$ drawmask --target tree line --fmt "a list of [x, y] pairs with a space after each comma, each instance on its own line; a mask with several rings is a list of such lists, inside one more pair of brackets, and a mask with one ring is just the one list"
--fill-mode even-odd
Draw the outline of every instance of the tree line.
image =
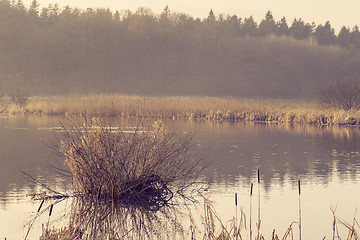
[[337, 36], [330, 22], [318, 25], [306, 23], [301, 19], [294, 19], [290, 25], [284, 17], [277, 21], [269, 10], [259, 24], [251, 17], [242, 18], [235, 15], [217, 15], [211, 10], [206, 18], [202, 19], [193, 17], [183, 13], [172, 12], [167, 6], [160, 14], [154, 14], [150, 9], [140, 8], [134, 12], [126, 10], [112, 12], [108, 9], [82, 9], [54, 4], [40, 8], [39, 3], [35, 0], [27, 8], [21, 0], [0, 0], [0, 87], [8, 91], [19, 88], [25, 89], [33, 94], [57, 94], [91, 92], [119, 92], [145, 94], [177, 95], [181, 94], [192, 95], [290, 97], [314, 97], [325, 82], [343, 77], [356, 77], [360, 75], [359, 64], [360, 33], [358, 27], [343, 27]]

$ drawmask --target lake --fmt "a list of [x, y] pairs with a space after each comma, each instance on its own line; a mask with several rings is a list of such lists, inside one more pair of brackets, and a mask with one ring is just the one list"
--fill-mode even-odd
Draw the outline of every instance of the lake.
[[[254, 232], [258, 215], [258, 195], [260, 191], [261, 219], [261, 232], [266, 239], [270, 239], [274, 228], [281, 238], [291, 223], [299, 219], [298, 179], [301, 181], [301, 205], [302, 235], [303, 239], [332, 239], [332, 212], [329, 208], [337, 206], [336, 215], [348, 222], [352, 223], [357, 208], [360, 204], [360, 181], [360, 129], [352, 127], [331, 127], [297, 126], [247, 122], [203, 122], [186, 120], [188, 121], [167, 121], [168, 126], [180, 132], [195, 132], [194, 145], [198, 154], [208, 165], [203, 177], [209, 189], [204, 194], [211, 200], [224, 223], [235, 217], [234, 193], [238, 194], [238, 210], [242, 207], [249, 222], [250, 194], [250, 184], [254, 184], [252, 203], [252, 226]], [[0, 239], [23, 239], [27, 233], [28, 225], [33, 220], [40, 203], [31, 201], [30, 193], [40, 190], [24, 176], [22, 170], [45, 182], [55, 189], [69, 188], [69, 179], [54, 173], [49, 167], [50, 165], [63, 166], [63, 160], [51, 147], [60, 124], [57, 117], [12, 117], [2, 116], [0, 120]], [[35, 220], [28, 239], [38, 239], [41, 232], [41, 224], [47, 223], [49, 217], [45, 214]], [[59, 216], [66, 214], [60, 205], [53, 208]], [[60, 226], [64, 223], [64, 217], [59, 217], [54, 223]], [[123, 121], [119, 124], [130, 126], [134, 124], [130, 121]], [[298, 226], [294, 224], [294, 232], [296, 240], [298, 235]], [[345, 239], [345, 229], [339, 224], [340, 232]], [[257, 169], [260, 169], [260, 186], [257, 182]], [[248, 239], [248, 228], [241, 234]], [[201, 206], [196, 214], [200, 218]], [[61, 204], [66, 208], [66, 201]], [[201, 222], [197, 227], [202, 229]]]

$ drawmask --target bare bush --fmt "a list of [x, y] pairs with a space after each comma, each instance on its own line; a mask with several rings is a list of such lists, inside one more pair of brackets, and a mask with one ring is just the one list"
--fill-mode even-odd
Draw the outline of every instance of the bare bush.
[[169, 204], [175, 195], [187, 198], [186, 193], [195, 182], [200, 170], [199, 160], [194, 158], [191, 153], [191, 142], [193, 135], [178, 136], [175, 132], [168, 131], [162, 121], [156, 121], [152, 124], [143, 123], [136, 127], [126, 130], [114, 127], [97, 118], [84, 117], [80, 121], [72, 121], [70, 127], [66, 127], [62, 135], [60, 151], [66, 158], [66, 163], [69, 167], [72, 177], [74, 193], [88, 199], [95, 199], [127, 206], [137, 206], [152, 211], [157, 211], [162, 207]]
[[23, 107], [25, 106], [28, 100], [28, 95], [23, 91], [12, 91], [10, 95], [10, 99], [12, 103], [22, 108]]
[[[195, 201], [194, 191], [198, 191], [197, 179], [202, 168], [200, 160], [192, 156], [192, 134], [180, 135], [167, 129], [162, 121], [156, 121], [151, 124], [149, 120], [143, 120], [134, 128], [125, 128], [116, 127], [98, 118], [84, 117], [70, 120], [69, 124], [63, 124], [64, 129], [59, 137], [60, 145], [60, 151], [66, 158], [65, 162], [68, 167], [72, 177], [74, 200], [68, 230], [75, 234], [86, 235], [86, 239], [97, 239], [109, 237], [113, 239], [151, 239], [154, 234], [162, 239], [161, 234], [169, 232], [162, 228], [171, 228], [171, 232], [178, 231], [183, 232], [182, 228], [177, 221], [179, 203], [191, 203]], [[62, 231], [46, 231], [43, 236], [58, 236]]]
[[350, 110], [356, 110], [360, 109], [360, 81], [358, 80], [341, 79], [341, 80], [334, 81], [329, 83], [323, 87], [321, 94], [322, 99], [322, 103], [328, 108], [343, 109], [347, 111]]

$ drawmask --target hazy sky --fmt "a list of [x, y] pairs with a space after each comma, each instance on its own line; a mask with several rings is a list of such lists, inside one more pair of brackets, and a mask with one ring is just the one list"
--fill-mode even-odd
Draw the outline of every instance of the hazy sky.
[[[133, 11], [141, 6], [150, 8], [156, 13], [160, 12], [168, 5], [171, 11], [184, 12], [196, 17], [202, 18], [206, 17], [210, 9], [213, 9], [216, 15], [221, 13], [228, 14], [235, 14], [241, 17], [247, 17], [251, 15], [255, 18], [257, 22], [264, 18], [266, 11], [271, 10], [276, 20], [278, 20], [282, 17], [285, 16], [289, 24], [296, 18], [301, 18], [308, 23], [314, 22], [317, 24], [324, 24], [328, 19], [338, 32], [343, 25], [352, 27], [360, 23], [360, 0], [346, 0], [342, 1], [336, 0], [271, 0], [180, 0], [89, 0], [38, 0], [42, 7], [46, 6], [52, 3], [57, 3], [62, 6], [67, 5], [80, 7], [84, 9], [88, 7], [100, 7], [109, 8], [113, 11], [127, 9]], [[32, 0], [24, 0], [28, 6]]]

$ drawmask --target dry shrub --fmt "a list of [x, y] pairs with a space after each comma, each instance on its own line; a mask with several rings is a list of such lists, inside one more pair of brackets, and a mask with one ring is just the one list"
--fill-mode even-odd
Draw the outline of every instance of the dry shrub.
[[10, 97], [12, 103], [22, 108], [25, 106], [28, 101], [28, 96], [25, 91], [23, 91], [17, 90], [19, 91], [15, 91], [11, 92]]
[[72, 177], [74, 194], [89, 199], [94, 199], [126, 206], [136, 206], [152, 211], [157, 211], [162, 207], [169, 204], [171, 199], [176, 196], [181, 196], [183, 200], [188, 198], [187, 191], [192, 189], [201, 169], [199, 164], [199, 160], [194, 158], [191, 152], [191, 142], [193, 135], [178, 136], [174, 131], [168, 131], [162, 121], [155, 121], [152, 125], [145, 121], [140, 122], [136, 127], [124, 130], [113, 126], [98, 118], [84, 117], [80, 119], [71, 120], [68, 126], [63, 125], [65, 129], [62, 133], [60, 152], [66, 156], [66, 163], [69, 167]]
[[329, 83], [323, 87], [321, 94], [322, 94], [322, 101], [324, 105], [329, 108], [342, 109], [346, 111], [352, 110], [356, 110], [360, 109], [360, 81], [351, 79], [341, 79]]

